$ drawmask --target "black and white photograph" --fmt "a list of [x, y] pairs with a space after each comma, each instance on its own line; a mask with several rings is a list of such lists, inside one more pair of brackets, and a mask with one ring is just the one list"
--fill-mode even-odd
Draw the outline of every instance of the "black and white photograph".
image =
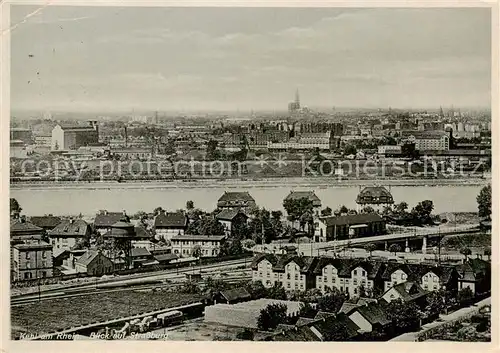
[[10, 255], [10, 314], [10, 339], [25, 341], [214, 341], [309, 342], [492, 342], [492, 205], [492, 117], [498, 60], [494, 61], [497, 3], [465, 7], [404, 7], [268, 6], [176, 6], [64, 4], [46, 2], [35, 5], [13, 3], [1, 5], [9, 20], [8, 30], [9, 76], [1, 79], [9, 91], [9, 105], [2, 126], [9, 131], [9, 155], [1, 161], [10, 199], [10, 249], [4, 251], [4, 259]]

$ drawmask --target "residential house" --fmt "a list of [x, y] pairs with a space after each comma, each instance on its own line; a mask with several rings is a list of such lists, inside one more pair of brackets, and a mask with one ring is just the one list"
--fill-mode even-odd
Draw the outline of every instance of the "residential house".
[[469, 287], [475, 295], [491, 291], [491, 263], [477, 258], [470, 258], [466, 261], [457, 267], [458, 277], [458, 290]]
[[21, 243], [13, 245], [11, 255], [11, 270], [12, 268], [11, 276], [13, 281], [52, 277], [53, 271], [52, 246], [46, 242], [36, 239], [31, 240], [26, 240]]
[[216, 218], [224, 227], [226, 236], [230, 236], [234, 234], [235, 230], [238, 225], [244, 224], [248, 221], [248, 217], [242, 210], [235, 208], [233, 209], [226, 209], [222, 210], [219, 214], [217, 214]]
[[175, 236], [171, 238], [172, 248], [172, 253], [181, 257], [192, 257], [195, 250], [199, 247], [201, 253], [201, 257], [213, 257], [218, 256], [222, 245], [226, 238], [224, 235], [183, 235], [179, 236]]
[[284, 200], [284, 201], [289, 200], [294, 200], [305, 199], [310, 200], [312, 204], [316, 214], [318, 214], [320, 209], [322, 205], [321, 201], [318, 196], [313, 192], [315, 191], [294, 191], [292, 190], [287, 196]]
[[110, 231], [113, 225], [118, 222], [123, 218], [127, 218], [130, 222], [130, 218], [127, 216], [125, 211], [121, 212], [108, 212], [107, 209], [99, 212], [96, 216], [94, 220], [94, 229], [101, 235]]
[[320, 241], [327, 241], [379, 235], [386, 233], [386, 221], [376, 213], [368, 213], [366, 214], [358, 214], [339, 216], [323, 217], [319, 218], [318, 225], [315, 230], [315, 237]]
[[41, 239], [43, 232], [44, 234], [44, 229], [35, 225], [30, 222], [26, 220], [25, 216], [21, 216], [21, 217], [17, 219], [11, 220], [10, 225], [10, 234], [11, 242], [21, 241], [35, 239]]
[[456, 269], [452, 266], [440, 266], [424, 264], [412, 264], [388, 263], [382, 275], [382, 279], [384, 282], [384, 291], [386, 291], [393, 286], [410, 280], [420, 284], [422, 288], [428, 291], [435, 291], [442, 288], [448, 290], [454, 291], [457, 287], [457, 274]]
[[416, 304], [421, 308], [425, 307], [426, 303], [426, 296], [430, 293], [423, 289], [418, 283], [411, 281], [406, 281], [393, 286], [384, 293], [381, 298], [382, 299], [389, 303], [394, 300], [400, 299], [404, 303], [408, 303], [412, 302]]
[[109, 274], [113, 272], [114, 268], [113, 263], [108, 257], [104, 256], [102, 252], [97, 250], [88, 250], [87, 252], [78, 258], [75, 262], [75, 269], [77, 273], [86, 273], [92, 276], [101, 276], [105, 274]]
[[68, 250], [72, 250], [78, 242], [81, 242], [89, 239], [91, 234], [91, 226], [81, 219], [73, 220], [75, 219], [69, 219], [60, 222], [56, 227], [48, 232], [48, 236], [53, 247], [54, 256], [58, 256], [63, 251]]
[[359, 328], [358, 333], [364, 333], [371, 332], [375, 330], [382, 332], [391, 325], [391, 321], [388, 317], [386, 312], [379, 304], [375, 303], [368, 303], [368, 304], [360, 306], [353, 308], [350, 312], [346, 313], [351, 321]]
[[188, 225], [188, 216], [181, 212], [161, 212], [154, 218], [155, 239], [160, 240], [171, 240], [172, 237], [184, 235]]
[[[272, 278], [270, 281], [273, 285], [276, 283], [282, 285], [284, 289], [288, 291], [297, 290], [307, 290], [315, 287], [315, 277], [313, 271], [317, 262], [317, 258], [311, 257], [304, 257], [292, 254], [288, 254], [279, 257], [277, 262], [272, 268]], [[267, 286], [269, 286], [268, 280], [266, 279]]]
[[273, 286], [276, 282], [275, 276], [273, 271], [273, 267], [278, 263], [278, 257], [273, 254], [264, 253], [259, 255], [254, 258], [251, 265], [252, 271], [252, 280], [262, 282], [263, 286], [269, 288]]
[[357, 296], [362, 295], [359, 288], [363, 287], [365, 292], [372, 293], [380, 290], [382, 283], [380, 277], [384, 266], [381, 262], [367, 261], [362, 261], [350, 259], [332, 258], [321, 258], [318, 263], [314, 271], [316, 278], [316, 287], [324, 293], [329, 289], [336, 288], [341, 292], [349, 294], [351, 296]]
[[218, 199], [217, 207], [221, 209], [226, 209], [239, 208], [245, 211], [251, 208], [256, 206], [256, 203], [253, 197], [247, 192], [226, 192]]
[[370, 187], [366, 187], [361, 190], [356, 199], [358, 213], [364, 206], [370, 206], [375, 210], [380, 211], [387, 206], [390, 206], [394, 204], [394, 200], [392, 195], [389, 190], [381, 186], [374, 186]]
[[45, 231], [49, 231], [53, 229], [61, 222], [61, 218], [48, 214], [50, 215], [42, 216], [38, 216], [30, 217], [30, 222], [36, 226], [41, 228], [45, 230]]
[[165, 265], [169, 264], [173, 261], [178, 259], [179, 258], [177, 255], [170, 253], [163, 253], [165, 254], [161, 254], [153, 255], [156, 261], [161, 265]]

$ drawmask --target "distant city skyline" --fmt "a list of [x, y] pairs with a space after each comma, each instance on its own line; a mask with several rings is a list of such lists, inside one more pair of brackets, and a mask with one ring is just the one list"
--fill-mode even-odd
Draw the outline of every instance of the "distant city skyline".
[[299, 89], [301, 106], [328, 108], [334, 107], [439, 109], [460, 108], [489, 108], [491, 99], [491, 16], [488, 8], [430, 9], [266, 8], [121, 8], [49, 6], [29, 17], [38, 7], [12, 5], [11, 14], [11, 110], [91, 112], [176, 111], [286, 111], [289, 103]]

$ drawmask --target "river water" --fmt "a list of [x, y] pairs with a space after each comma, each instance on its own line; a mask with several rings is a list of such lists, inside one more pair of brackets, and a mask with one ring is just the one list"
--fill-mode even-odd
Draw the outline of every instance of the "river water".
[[[186, 201], [192, 200], [195, 206], [204, 210], [211, 211], [216, 208], [218, 198], [226, 191], [248, 191], [254, 198], [259, 206], [274, 210], [283, 210], [282, 204], [283, 200], [291, 190], [299, 191], [314, 190], [322, 202], [322, 208], [328, 206], [335, 209], [342, 205], [352, 208], [356, 207], [355, 200], [360, 190], [359, 186], [300, 187], [282, 186], [243, 186], [235, 188], [219, 186], [203, 188], [195, 187], [185, 186], [167, 189], [157, 188], [108, 188], [98, 189], [47, 188], [43, 189], [13, 188], [10, 192], [10, 196], [17, 199], [23, 209], [23, 213], [29, 216], [34, 216], [47, 214], [62, 215], [92, 215], [103, 209], [116, 212], [126, 210], [129, 215], [141, 211], [152, 212], [156, 207], [160, 206], [167, 210], [174, 210], [185, 207]], [[411, 209], [418, 202], [428, 199], [434, 201], [435, 213], [448, 212], [477, 212], [476, 197], [483, 185], [469, 185], [453, 186], [446, 186], [394, 186], [390, 188], [396, 203], [406, 201]]]

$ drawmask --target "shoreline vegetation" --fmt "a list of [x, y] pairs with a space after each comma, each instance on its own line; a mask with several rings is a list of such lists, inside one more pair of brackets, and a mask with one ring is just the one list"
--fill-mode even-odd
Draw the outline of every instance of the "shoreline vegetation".
[[197, 179], [173, 180], [169, 181], [161, 180], [128, 180], [119, 182], [117, 181], [53, 181], [51, 182], [43, 181], [17, 182], [9, 184], [11, 189], [72, 189], [129, 189], [133, 188], [148, 189], [191, 188], [208, 188], [231, 187], [251, 188], [266, 187], [318, 187], [322, 188], [333, 187], [342, 187], [363, 186], [373, 184], [378, 184], [386, 186], [427, 186], [431, 187], [448, 186], [464, 186], [485, 185], [491, 182], [491, 180], [482, 178], [460, 179], [368, 179], [345, 179], [341, 180], [334, 178], [324, 178], [314, 177], [312, 178], [290, 178], [238, 179]]

